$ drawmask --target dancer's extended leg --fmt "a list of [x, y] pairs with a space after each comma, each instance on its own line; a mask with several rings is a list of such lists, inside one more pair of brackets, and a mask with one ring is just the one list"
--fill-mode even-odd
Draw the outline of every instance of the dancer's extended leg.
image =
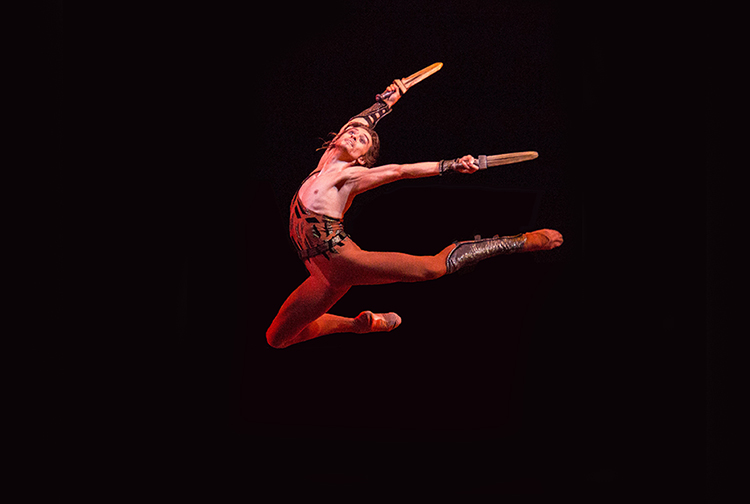
[[[338, 254], [330, 259], [315, 257], [308, 268], [319, 273], [333, 284], [360, 285], [371, 285], [401, 282], [418, 282], [440, 278], [448, 272], [446, 260], [453, 250], [457, 248], [455, 243], [450, 245], [434, 256], [417, 256], [395, 252], [372, 252], [363, 250], [353, 242], [347, 242], [345, 246], [341, 247]], [[474, 253], [474, 260], [481, 260], [501, 253], [520, 252], [529, 252], [552, 249], [562, 244], [562, 237], [558, 231], [543, 229], [520, 235], [516, 249], [508, 251], [501, 250], [490, 253]]]
[[340, 249], [338, 254], [330, 260], [314, 258], [311, 271], [319, 271], [321, 275], [328, 279], [334, 284], [359, 285], [372, 285], [402, 282], [417, 282], [435, 279], [446, 274], [446, 258], [455, 245], [450, 245], [434, 256], [417, 256], [396, 252], [372, 252], [363, 250], [352, 241]]

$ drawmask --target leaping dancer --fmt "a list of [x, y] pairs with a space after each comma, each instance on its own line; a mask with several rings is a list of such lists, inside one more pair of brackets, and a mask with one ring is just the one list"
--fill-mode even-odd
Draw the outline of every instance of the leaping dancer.
[[416, 256], [395, 252], [374, 252], [362, 250], [344, 231], [343, 218], [355, 196], [382, 185], [400, 180], [442, 175], [451, 172], [470, 174], [487, 167], [527, 160], [537, 157], [536, 151], [475, 158], [469, 155], [453, 160], [374, 166], [381, 145], [374, 127], [410, 87], [440, 69], [443, 63], [437, 63], [407, 78], [397, 80], [378, 96], [374, 105], [351, 119], [327, 145], [317, 167], [302, 183], [292, 200], [290, 211], [290, 236], [310, 275], [284, 302], [266, 334], [268, 343], [274, 348], [282, 348], [332, 333], [363, 333], [391, 331], [400, 325], [402, 319], [395, 313], [375, 313], [365, 310], [353, 319], [328, 313], [335, 303], [354, 285], [371, 285], [432, 280], [457, 271], [463, 267], [497, 255], [554, 249], [564, 243], [561, 234], [555, 230], [543, 229], [519, 235], [470, 240], [451, 244], [434, 256]]

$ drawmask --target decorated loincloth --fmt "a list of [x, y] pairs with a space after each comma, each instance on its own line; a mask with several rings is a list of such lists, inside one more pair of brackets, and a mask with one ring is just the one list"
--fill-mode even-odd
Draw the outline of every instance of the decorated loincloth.
[[298, 194], [294, 195], [290, 209], [290, 236], [299, 257], [302, 261], [321, 254], [329, 260], [328, 253], [337, 254], [336, 248], [344, 245], [344, 240], [349, 237], [343, 228], [343, 219], [335, 219], [331, 217], [313, 212], [306, 208], [299, 199]]

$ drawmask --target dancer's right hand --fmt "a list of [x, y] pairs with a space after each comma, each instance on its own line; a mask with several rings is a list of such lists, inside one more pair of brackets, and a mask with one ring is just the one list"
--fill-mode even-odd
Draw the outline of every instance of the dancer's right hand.
[[471, 155], [467, 155], [460, 158], [456, 159], [453, 165], [454, 170], [459, 173], [466, 173], [468, 174], [476, 172], [478, 170], [478, 166], [475, 162], [475, 158]]
[[389, 107], [392, 107], [402, 96], [397, 84], [391, 83], [382, 94], [384, 94], [387, 92], [391, 92], [393, 93], [384, 100]]

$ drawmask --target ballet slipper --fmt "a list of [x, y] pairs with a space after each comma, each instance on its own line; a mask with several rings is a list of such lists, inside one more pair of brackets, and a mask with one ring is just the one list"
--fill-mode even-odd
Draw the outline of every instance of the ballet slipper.
[[354, 319], [358, 327], [355, 332], [359, 333], [380, 332], [388, 332], [398, 327], [401, 323], [401, 317], [392, 312], [386, 313], [374, 313], [370, 311], [364, 311]]

